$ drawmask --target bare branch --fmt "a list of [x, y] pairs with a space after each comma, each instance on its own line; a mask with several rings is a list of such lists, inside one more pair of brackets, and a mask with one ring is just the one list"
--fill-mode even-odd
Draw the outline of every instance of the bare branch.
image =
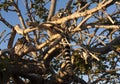
[[112, 24], [114, 24], [115, 23], [111, 17], [110, 17], [106, 11], [103, 10], [101, 11], [105, 14]]
[[14, 28], [18, 34], [24, 35], [24, 31], [20, 28], [20, 25], [16, 25]]
[[5, 30], [1, 32], [0, 35], [0, 39], [1, 39], [6, 31], [7, 30]]
[[33, 18], [30, 11], [28, 0], [25, 0], [25, 5], [27, 10], [27, 14], [31, 22], [32, 21], [33, 23]]
[[93, 24], [91, 25], [85, 25], [80, 28], [81, 27], [77, 27], [73, 30], [70, 32], [77, 32], [82, 30], [83, 29], [84, 30], [86, 28], [100, 28], [109, 29], [113, 29], [117, 30], [120, 29], [120, 25], [99, 25]]
[[33, 27], [25, 29], [20, 29], [22, 28], [18, 25], [17, 24], [14, 28], [18, 34], [24, 35], [29, 33], [35, 30], [46, 30], [44, 31], [49, 30], [51, 32], [53, 32], [51, 29], [52, 26], [54, 30], [54, 28], [53, 25], [49, 23], [41, 23], [43, 24], [39, 24], [37, 27]]
[[89, 51], [90, 50], [92, 52], [96, 53], [105, 54], [113, 50], [113, 47], [116, 46], [120, 44], [120, 36], [116, 38], [105, 46], [106, 47], [97, 48], [93, 48], [87, 47]]
[[0, 21], [2, 21], [8, 28], [12, 29], [13, 27], [10, 23], [3, 18], [1, 14], [0, 15]]
[[56, 5], [56, 0], [51, 0], [51, 4], [48, 16], [47, 21], [49, 21], [54, 14], [55, 13]]
[[43, 43], [37, 46], [37, 49], [41, 49], [42, 48], [51, 42], [53, 42], [53, 41], [61, 38], [61, 35], [60, 34], [57, 34], [53, 35], [50, 39]]
[[102, 9], [111, 3], [112, 3], [113, 0], [110, 0], [108, 1], [103, 4], [102, 3], [101, 5], [102, 1], [99, 6], [98, 4], [98, 7], [93, 8], [93, 9], [82, 12], [78, 13], [80, 12], [76, 12], [68, 16], [62, 18], [55, 21], [50, 22], [52, 23], [59, 24], [64, 23], [69, 20], [81, 17], [88, 15], [90, 15]]
[[16, 30], [15, 32], [14, 27], [11, 32], [11, 33], [8, 43], [8, 49], [12, 48], [13, 47], [13, 43], [16, 35]]
[[80, 29], [83, 24], [84, 26], [84, 23], [93, 15], [89, 15], [85, 17], [86, 18], [82, 20], [79, 24], [73, 31], [75, 31], [82, 30]]
[[112, 29], [120, 29], [120, 25], [88, 25], [85, 27], [90, 28], [99, 28]]
[[14, 7], [16, 11], [18, 16], [23, 29], [26, 29], [26, 27], [23, 17], [19, 8], [17, 4], [18, 3], [14, 3]]

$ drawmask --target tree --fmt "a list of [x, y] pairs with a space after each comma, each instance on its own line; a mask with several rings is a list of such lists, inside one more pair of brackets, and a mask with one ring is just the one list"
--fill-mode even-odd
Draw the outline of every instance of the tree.
[[[0, 3], [0, 20], [2, 25], [7, 26], [7, 28], [0, 32], [0, 45], [5, 46], [0, 51], [0, 83], [3, 84], [79, 84], [89, 84], [106, 83], [104, 84], [111, 83], [120, 83], [120, 71], [119, 73], [120, 68], [119, 63], [120, 65], [120, 37], [119, 33], [120, 25], [120, 0], [65, 0], [66, 4], [63, 8], [56, 9], [56, 4], [60, 4], [59, 1], [61, 0], [24, 0], [21, 4], [21, 0], [2, 0]], [[13, 14], [17, 14], [19, 21], [18, 23], [12, 23], [6, 19], [9, 19], [3, 15], [9, 13]], [[22, 9], [20, 6], [22, 5]]]

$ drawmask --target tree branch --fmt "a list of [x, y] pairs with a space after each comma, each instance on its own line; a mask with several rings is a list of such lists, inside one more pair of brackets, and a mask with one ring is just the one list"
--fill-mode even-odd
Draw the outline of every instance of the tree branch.
[[13, 43], [16, 35], [16, 31], [13, 29], [15, 28], [13, 28], [9, 39], [7, 47], [8, 47], [8, 49], [12, 48], [13, 47]]
[[73, 2], [73, 0], [69, 0], [66, 6], [65, 11], [66, 11], [70, 10], [72, 2]]
[[100, 6], [99, 4], [98, 7], [93, 8], [93, 9], [82, 12], [78, 13], [80, 12], [76, 12], [68, 16], [62, 18], [55, 21], [53, 21], [50, 23], [59, 24], [64, 23], [69, 20], [81, 17], [88, 15], [90, 15], [102, 9], [107, 6], [111, 3], [113, 3], [113, 0], [110, 0], [108, 1], [103, 4], [101, 4], [101, 3], [104, 3], [102, 2], [101, 1]]
[[27, 10], [27, 14], [31, 22], [32, 21], [33, 23], [33, 18], [31, 14], [30, 9], [28, 5], [29, 5], [28, 0], [25, 0], [25, 5]]
[[51, 17], [55, 14], [56, 4], [56, 0], [51, 0], [51, 3], [48, 16], [47, 21], [50, 21]]
[[23, 29], [26, 29], [26, 27], [23, 17], [19, 8], [17, 4], [15, 3], [14, 2], [14, 7], [16, 11], [20, 21], [21, 25]]
[[7, 21], [3, 18], [1, 14], [0, 15], [0, 21], [4, 23], [8, 28], [12, 29], [14, 26], [13, 26]]
[[120, 44], [120, 36], [116, 38], [105, 46], [106, 47], [97, 48], [93, 48], [87, 47], [89, 51], [90, 50], [92, 52], [98, 53], [105, 54], [111, 51], [112, 51], [114, 45], [115, 46], [116, 46]]

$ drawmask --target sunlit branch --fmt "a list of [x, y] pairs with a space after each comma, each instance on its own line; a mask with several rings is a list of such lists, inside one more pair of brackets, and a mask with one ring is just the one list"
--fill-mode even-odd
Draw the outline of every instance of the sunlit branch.
[[[32, 15], [31, 10], [31, 8], [29, 6], [28, 0], [25, 0], [25, 5], [27, 12], [28, 18], [29, 16], [30, 22], [30, 23], [33, 23], [35, 20]], [[33, 31], [34, 35], [34, 38], [35, 44], [38, 44], [36, 31]], [[28, 25], [29, 22], [26, 22], [27, 26], [31, 26], [33, 25], [31, 25], [32, 24]], [[37, 24], [36, 24], [33, 26], [37, 26]], [[32, 5], [32, 0], [31, 3]], [[37, 22], [36, 21], [36, 23], [37, 23]]]
[[49, 12], [47, 20], [48, 22], [54, 14], [55, 13], [56, 5], [56, 0], [51, 0], [51, 3]]
[[113, 25], [115, 22], [114, 20], [113, 22], [113, 20], [108, 14], [106, 11], [102, 10], [102, 11], [110, 21]]
[[84, 23], [93, 15], [89, 15], [85, 17], [77, 26], [73, 31], [77, 31], [82, 30], [80, 29], [83, 24], [84, 26]]
[[112, 29], [119, 29], [120, 27], [120, 25], [88, 25], [87, 28], [99, 28]]
[[16, 11], [20, 21], [21, 25], [23, 29], [26, 29], [26, 27], [23, 17], [19, 8], [17, 4], [18, 3], [14, 3], [14, 7]]
[[76, 12], [68, 16], [67, 16], [55, 21], [53, 21], [50, 23], [60, 24], [65, 22], [69, 20], [81, 17], [88, 15], [90, 15], [96, 12], [105, 7], [111, 3], [112, 3], [113, 0], [110, 0], [108, 1], [103, 4], [102, 3], [101, 5], [102, 1], [99, 6], [98, 4], [98, 7], [93, 8], [93, 9], [82, 12], [78, 13], [80, 12]]
[[25, 29], [23, 29], [18, 25], [17, 24], [14, 28], [18, 34], [24, 35], [29, 33], [35, 30], [46, 30], [44, 31], [48, 30], [52, 32], [54, 32], [50, 29], [53, 28], [54, 30], [54, 26], [52, 24], [46, 23], [42, 23], [44, 24], [40, 24], [36, 27], [33, 27]]
[[41, 49], [42, 48], [51, 42], [53, 42], [53, 41], [58, 39], [62, 37], [61, 36], [60, 34], [56, 34], [53, 36], [48, 40], [41, 44], [37, 46], [37, 49]]

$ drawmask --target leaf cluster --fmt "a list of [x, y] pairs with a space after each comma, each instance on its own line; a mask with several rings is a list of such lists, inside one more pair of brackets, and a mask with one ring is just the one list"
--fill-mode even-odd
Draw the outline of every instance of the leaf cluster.
[[2, 9], [7, 12], [9, 11], [9, 7], [13, 6], [14, 3], [8, 0], [4, 0], [3, 2], [0, 2], [0, 9]]
[[45, 7], [47, 2], [44, 1], [46, 0], [35, 0], [32, 4], [32, 8], [36, 10], [34, 12], [41, 20], [42, 18], [44, 22], [47, 18], [48, 13], [48, 9]]

